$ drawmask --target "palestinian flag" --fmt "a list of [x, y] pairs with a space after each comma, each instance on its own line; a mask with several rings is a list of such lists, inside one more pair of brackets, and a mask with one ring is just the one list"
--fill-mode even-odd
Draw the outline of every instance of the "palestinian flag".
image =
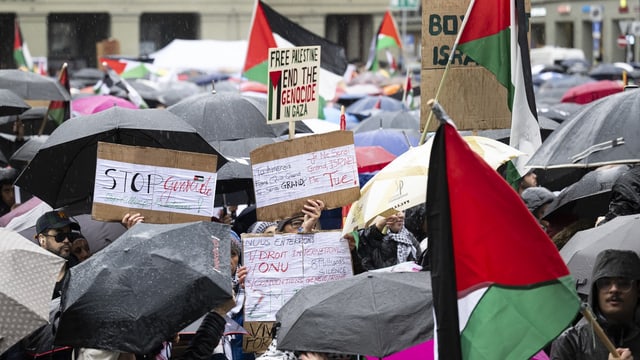
[[457, 40], [458, 48], [478, 63], [495, 75], [497, 80], [508, 90], [508, 105], [512, 115], [510, 145], [526, 154], [516, 158], [515, 163], [519, 176], [525, 175], [526, 171], [524, 165], [541, 144], [541, 139], [532, 84], [524, 0], [471, 0]]
[[557, 250], [518, 196], [497, 172], [471, 150], [452, 124], [442, 124], [436, 132], [431, 153], [427, 189], [427, 216], [431, 253], [433, 299], [436, 325], [438, 359], [529, 359], [564, 330], [571, 322], [579, 309], [580, 302], [575, 290], [575, 284]]
[[[71, 117], [70, 105], [70, 101], [51, 101], [47, 110], [46, 114], [46, 118], [52, 118], [56, 124], [59, 125], [63, 122]], [[67, 65], [67, 63], [63, 63], [58, 80], [63, 87], [68, 91], [70, 91], [70, 86]]]
[[[394, 48], [402, 49], [402, 42], [400, 38], [398, 29], [391, 13], [389, 10], [387, 10], [380, 25], [376, 36], [372, 40], [370, 48], [369, 57], [366, 66], [367, 70], [375, 71], [379, 69], [378, 56], [378, 52], [385, 49]], [[395, 62], [394, 58], [389, 60], [390, 65]], [[389, 51], [387, 54], [391, 54]]]
[[105, 75], [102, 81], [97, 83], [94, 87], [94, 92], [96, 89], [101, 92], [105, 85], [107, 89], [118, 88], [122, 90], [127, 94], [128, 100], [135, 104], [138, 108], [143, 109], [147, 109], [150, 107], [148, 105], [141, 96], [136, 89], [132, 86], [124, 79], [119, 75], [106, 63], [102, 63], [105, 73]]
[[268, 48], [302, 46], [321, 46], [321, 68], [319, 80], [320, 94], [324, 99], [334, 99], [336, 86], [343, 76], [348, 64], [345, 53], [342, 47], [307, 30], [277, 12], [260, 0], [258, 0], [254, 12], [249, 37], [247, 54], [243, 70], [243, 76], [249, 80], [255, 81], [268, 85]]
[[17, 67], [25, 70], [32, 71], [33, 67], [33, 61], [26, 43], [23, 39], [18, 20], [17, 21], [17, 17], [14, 21], [14, 39], [13, 56]]

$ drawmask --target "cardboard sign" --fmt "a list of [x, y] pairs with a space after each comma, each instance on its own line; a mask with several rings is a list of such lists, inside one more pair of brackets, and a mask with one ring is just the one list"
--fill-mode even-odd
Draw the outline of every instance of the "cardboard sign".
[[217, 156], [213, 155], [154, 148], [130, 146], [100, 142], [98, 144], [92, 214], [93, 219], [105, 221], [120, 221], [125, 213], [138, 212], [145, 216], [145, 222], [154, 223], [174, 223], [209, 220], [213, 214], [215, 192]]
[[348, 242], [342, 238], [340, 231], [331, 231], [305, 234], [278, 234], [271, 236], [254, 236], [243, 234], [243, 259], [248, 272], [245, 282], [245, 321], [275, 321], [275, 314], [298, 290], [306, 286], [345, 278], [353, 275], [351, 257]]
[[267, 123], [279, 123], [314, 118], [318, 117], [319, 89], [318, 83], [320, 70], [320, 46], [306, 46], [304, 47], [280, 48], [270, 48], [268, 63], [268, 100]]
[[266, 351], [272, 340], [272, 336], [271, 332], [275, 322], [257, 322], [249, 321], [251, 322], [244, 321], [243, 327], [248, 331], [250, 335], [243, 335], [243, 352], [248, 353], [254, 352], [257, 353], [261, 353]]
[[[507, 90], [496, 80], [494, 75], [457, 49], [440, 92], [437, 99], [454, 121], [459, 130], [503, 129], [511, 127], [511, 114], [508, 107]], [[426, 102], [435, 97], [456, 37], [469, 4], [469, 0], [440, 0], [424, 2], [422, 17], [422, 35], [421, 129], [424, 129], [430, 110]], [[432, 115], [428, 130], [435, 131], [438, 125], [437, 119]]]
[[337, 131], [318, 135], [313, 135], [263, 146], [254, 150], [250, 153], [253, 175], [255, 196], [257, 209], [257, 218], [263, 220], [274, 220], [286, 218], [301, 210], [309, 198], [323, 200], [327, 209], [343, 206], [357, 200], [360, 194], [358, 173], [353, 142], [353, 133], [349, 131]]

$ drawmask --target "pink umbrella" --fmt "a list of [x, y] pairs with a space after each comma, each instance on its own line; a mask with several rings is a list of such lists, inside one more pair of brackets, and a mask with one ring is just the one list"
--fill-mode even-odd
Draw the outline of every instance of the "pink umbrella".
[[[434, 343], [433, 339], [428, 341], [409, 348], [399, 352], [383, 358], [385, 360], [434, 360]], [[544, 351], [540, 351], [540, 352], [532, 357], [531, 360], [549, 360], [549, 358]], [[366, 359], [369, 360], [374, 360], [378, 358], [367, 356]]]
[[96, 113], [116, 106], [124, 108], [137, 109], [137, 106], [125, 99], [109, 95], [96, 95], [94, 96], [90, 96], [78, 98], [71, 101], [71, 108], [72, 112], [81, 115], [87, 115]]

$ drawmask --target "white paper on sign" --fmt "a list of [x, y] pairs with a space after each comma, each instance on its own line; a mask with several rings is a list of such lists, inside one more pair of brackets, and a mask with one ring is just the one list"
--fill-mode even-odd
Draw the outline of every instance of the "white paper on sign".
[[137, 164], [101, 159], [97, 159], [93, 202], [124, 207], [206, 216], [213, 216], [215, 189], [217, 174], [211, 172]]
[[243, 237], [243, 256], [248, 272], [245, 282], [246, 299], [245, 304], [245, 321], [275, 321], [275, 313], [300, 289], [309, 285], [342, 279], [353, 275], [351, 256], [347, 241], [342, 239], [339, 231], [333, 231], [308, 234], [282, 234], [266, 237]]
[[311, 197], [315, 195], [352, 188], [359, 186], [358, 174], [354, 144], [342, 146], [270, 161], [252, 165], [256, 203], [257, 207], [263, 207], [296, 199]]

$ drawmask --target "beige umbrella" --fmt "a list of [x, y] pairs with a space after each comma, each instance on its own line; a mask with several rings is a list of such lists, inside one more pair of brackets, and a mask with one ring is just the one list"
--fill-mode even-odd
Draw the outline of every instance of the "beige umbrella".
[[2, 228], [0, 228], [0, 354], [35, 330], [48, 323], [50, 303], [57, 277], [65, 261], [64, 259], [36, 245], [16, 232]]
[[[424, 203], [426, 198], [427, 179], [432, 138], [424, 144], [412, 148], [395, 159], [373, 177], [361, 190], [361, 196], [359, 200], [353, 203], [347, 216], [343, 230], [344, 233], [369, 225], [378, 215], [387, 216], [396, 211], [403, 210]], [[493, 168], [497, 169], [500, 165], [518, 156], [524, 154], [518, 150], [498, 141], [488, 138], [476, 136], [466, 136], [464, 138], [468, 145]], [[469, 174], [469, 180], [473, 181], [473, 174]]]

